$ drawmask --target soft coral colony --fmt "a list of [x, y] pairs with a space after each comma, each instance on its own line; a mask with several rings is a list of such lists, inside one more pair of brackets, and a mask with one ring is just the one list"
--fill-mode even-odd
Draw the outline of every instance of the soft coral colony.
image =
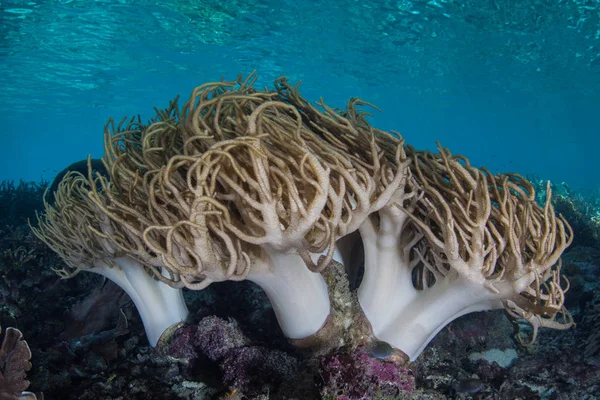
[[[105, 129], [105, 174], [71, 172], [64, 177], [33, 231], [63, 258], [67, 267], [57, 272], [67, 278], [81, 271], [97, 272], [118, 284], [131, 296], [141, 316], [151, 345], [156, 345], [167, 330], [185, 320], [188, 313], [181, 289], [201, 290], [216, 281], [249, 279], [266, 291], [284, 334], [298, 344], [335, 343], [357, 321], [364, 321], [371, 338], [387, 341], [414, 361], [438, 331], [457, 317], [475, 311], [504, 308], [515, 321], [533, 326], [533, 341], [539, 327], [568, 328], [573, 323], [563, 304], [568, 282], [560, 275], [560, 256], [573, 240], [570, 226], [551, 206], [549, 186], [545, 205], [537, 205], [532, 184], [517, 174], [497, 174], [471, 166], [468, 160], [441, 147], [438, 154], [413, 149], [397, 134], [376, 129], [367, 122], [366, 103], [351, 98], [345, 110], [332, 109], [322, 102], [313, 107], [285, 78], [276, 79], [274, 89], [256, 90], [253, 75], [243, 81], [210, 83], [197, 87], [180, 111], [176, 100], [146, 125], [135, 119], [108, 123]], [[331, 289], [322, 272], [339, 261], [350, 275], [364, 266], [364, 274], [356, 294], [362, 318], [347, 318], [335, 325]], [[350, 248], [362, 243], [365, 259], [349, 258]]]

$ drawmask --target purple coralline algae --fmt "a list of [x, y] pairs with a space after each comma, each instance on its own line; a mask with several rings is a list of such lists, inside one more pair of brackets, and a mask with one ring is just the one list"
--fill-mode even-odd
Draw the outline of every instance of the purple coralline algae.
[[249, 340], [245, 336], [235, 321], [227, 321], [214, 316], [203, 318], [198, 324], [194, 342], [211, 361], [216, 361], [224, 357], [230, 350], [244, 346], [249, 344]]
[[371, 357], [360, 347], [349, 354], [338, 351], [321, 357], [319, 368], [321, 395], [323, 398], [339, 400], [373, 400], [387, 398], [398, 398], [409, 397], [412, 393], [415, 384], [412, 372], [391, 362]]
[[212, 316], [202, 319], [196, 326], [189, 326], [180, 330], [169, 346], [168, 354], [172, 356], [186, 359], [190, 362], [202, 355], [215, 363], [221, 371], [223, 384], [247, 395], [256, 395], [267, 392], [273, 387], [296, 376], [298, 368], [298, 361], [291, 356], [281, 351], [251, 344], [250, 340], [245, 336], [236, 322], [228, 321]]

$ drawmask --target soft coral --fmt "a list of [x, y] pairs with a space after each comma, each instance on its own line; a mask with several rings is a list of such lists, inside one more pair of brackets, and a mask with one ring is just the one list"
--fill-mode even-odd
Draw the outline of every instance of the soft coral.
[[411, 150], [412, 157], [413, 185], [417, 194], [389, 204], [361, 227], [365, 250], [365, 278], [359, 290], [360, 303], [377, 336], [404, 351], [413, 361], [439, 330], [453, 320], [467, 313], [505, 307], [515, 319], [529, 322], [535, 330], [539, 327], [567, 328], [573, 324], [563, 304], [564, 296], [560, 274], [560, 256], [572, 239], [572, 231], [564, 219], [555, 216], [550, 201], [550, 191], [544, 207], [536, 205], [534, 189], [525, 179], [515, 174], [493, 175], [485, 170], [472, 167], [464, 157], [451, 155], [449, 151], [440, 147], [440, 155]]

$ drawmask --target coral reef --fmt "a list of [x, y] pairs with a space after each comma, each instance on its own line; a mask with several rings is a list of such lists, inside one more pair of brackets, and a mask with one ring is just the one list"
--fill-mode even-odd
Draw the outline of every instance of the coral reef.
[[90, 159], [87, 176], [79, 172], [65, 173], [57, 187], [54, 204], [45, 203], [45, 210], [33, 232], [64, 259], [68, 267], [57, 271], [65, 278], [84, 270], [96, 272], [114, 281], [128, 293], [142, 317], [150, 343], [155, 347], [164, 333], [186, 319], [188, 312], [180, 288], [200, 290], [215, 282], [247, 279], [259, 285], [267, 294], [286, 337], [307, 343], [314, 337], [333, 338], [330, 299], [327, 285], [321, 274], [344, 249], [339, 239], [358, 232], [364, 249], [364, 275], [358, 291], [358, 302], [376, 337], [392, 344], [414, 361], [442, 326], [466, 313], [504, 307], [516, 322], [533, 326], [532, 342], [540, 326], [566, 330], [573, 323], [563, 304], [566, 287], [560, 277], [560, 255], [572, 242], [572, 231], [564, 219], [553, 212], [549, 184], [544, 206], [535, 205], [535, 190], [527, 180], [517, 174], [491, 174], [488, 170], [472, 167], [464, 156], [455, 156], [438, 144], [439, 155], [406, 147], [400, 135], [376, 129], [367, 122], [362, 100], [351, 99], [344, 111], [333, 110], [322, 102], [316, 109], [284, 77], [275, 81], [275, 91], [253, 89], [254, 75], [243, 81], [207, 83], [196, 88], [180, 112], [176, 99], [146, 126], [135, 120], [108, 123], [105, 132], [105, 174], [94, 172]]
[[[515, 339], [532, 344], [540, 327], [563, 330], [574, 324], [564, 298], [569, 285], [561, 273], [561, 255], [574, 239], [567, 220], [555, 213], [549, 183], [544, 201], [537, 205], [535, 186], [518, 174], [494, 174], [439, 146], [437, 154], [412, 149], [397, 133], [381, 131], [367, 123], [366, 103], [352, 98], [344, 110], [332, 109], [322, 102], [313, 107], [284, 77], [276, 80], [274, 90], [253, 88], [254, 74], [245, 79], [209, 83], [196, 88], [180, 110], [177, 99], [145, 125], [137, 118], [106, 124], [104, 165], [64, 173], [32, 230], [37, 236], [18, 236], [10, 249], [21, 266], [8, 265], [4, 297], [16, 300], [5, 311], [33, 326], [33, 315], [46, 323], [34, 330], [43, 362], [33, 376], [50, 395], [69, 385], [71, 398], [239, 398], [310, 399], [314, 398], [379, 399], [407, 396], [427, 398], [430, 393], [488, 395], [535, 391], [551, 380], [531, 380], [524, 386], [516, 381], [525, 375], [528, 352], [541, 351], [537, 359], [548, 361], [553, 346], [563, 355], [568, 349], [551, 332], [527, 351], [510, 341], [510, 325], [493, 313], [452, 321], [470, 312], [504, 309], [519, 332]], [[46, 263], [70, 284], [44, 273], [28, 275]], [[57, 257], [38, 247], [41, 240], [56, 252]], [[25, 299], [34, 290], [40, 291], [30, 306]], [[70, 309], [62, 319], [49, 311]], [[586, 389], [574, 385], [568, 389], [575, 395]], [[126, 293], [138, 312], [134, 313], [122, 292]], [[565, 374], [563, 362], [552, 367]], [[143, 327], [150, 347], [141, 339]], [[19, 280], [19, 292], [9, 290]], [[106, 278], [121, 288], [107, 286]], [[84, 315], [94, 309], [94, 319]], [[546, 390], [556, 390], [556, 381]]]
[[[58, 257], [50, 253], [47, 258], [37, 257], [25, 264], [19, 272], [9, 269], [4, 281], [0, 281], [0, 293], [7, 297], [10, 287], [18, 286], [20, 290], [9, 293], [15, 317], [4, 315], [5, 326], [18, 324], [27, 335], [35, 366], [29, 373], [30, 387], [44, 392], [47, 398], [69, 400], [140, 399], [148, 400], [205, 399], [267, 399], [266, 392], [250, 397], [240, 389], [224, 383], [222, 366], [206, 357], [199, 347], [191, 346], [195, 338], [183, 335], [195, 333], [198, 322], [208, 316], [217, 315], [226, 324], [235, 323], [248, 340], [246, 346], [255, 346], [286, 353], [295, 360], [297, 375], [285, 382], [267, 383], [269, 399], [321, 400], [321, 396], [316, 385], [320, 380], [316, 361], [287, 344], [266, 296], [259, 288], [247, 281], [215, 283], [202, 291], [184, 293], [194, 322], [178, 331], [172, 342], [182, 345], [180, 353], [169, 355], [148, 346], [141, 321], [135, 312], [128, 317], [128, 333], [115, 339], [117, 357], [107, 361], [102, 351], [71, 352], [60, 340], [73, 318], [65, 310], [77, 309], [97, 295], [103, 283], [101, 277], [94, 274], [80, 274], [66, 281], [44, 268], [48, 265], [60, 265]], [[594, 393], [600, 383], [599, 368], [581, 359], [581, 352], [572, 350], [584, 345], [588, 335], [580, 322], [577, 330], [544, 332], [534, 345], [522, 349], [511, 335], [513, 327], [500, 311], [468, 314], [456, 320], [440, 332], [410, 368], [414, 371], [415, 385], [411, 399], [494, 398], [539, 398], [543, 392], [560, 394], [560, 398], [578, 400]], [[471, 354], [482, 353], [495, 348], [502, 351], [515, 349], [518, 357], [510, 368], [503, 368], [492, 362], [468, 358]], [[101, 329], [114, 329], [116, 319], [111, 316]], [[35, 245], [22, 238], [17, 244], [30, 250]], [[570, 309], [578, 319], [579, 307], [576, 302]], [[256, 386], [266, 390], [261, 380], [256, 379]], [[106, 296], [105, 301], [117, 300], [118, 296]], [[574, 253], [586, 254], [581, 248]], [[473, 388], [480, 388], [479, 392], [472, 393]]]
[[582, 319], [580, 331], [583, 337], [581, 342], [580, 349], [584, 361], [600, 369], [600, 295], [597, 295], [589, 304]]
[[48, 182], [44, 181], [38, 182], [31, 182], [21, 181], [16, 185], [11, 181], [2, 181], [0, 184], [0, 227], [4, 228], [8, 226], [16, 228], [18, 226], [27, 224], [27, 221], [35, 219], [36, 210], [41, 210], [43, 207], [42, 195], [48, 187]]

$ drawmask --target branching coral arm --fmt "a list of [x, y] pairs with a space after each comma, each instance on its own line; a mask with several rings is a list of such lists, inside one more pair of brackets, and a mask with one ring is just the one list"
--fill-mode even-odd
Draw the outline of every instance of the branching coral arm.
[[492, 176], [486, 171], [471, 167], [463, 157], [453, 157], [446, 149], [440, 149], [440, 155], [414, 151], [412, 168], [417, 187], [422, 190], [413, 209], [404, 208], [414, 227], [423, 234], [422, 241], [416, 245], [416, 253], [420, 261], [417, 266], [431, 271], [431, 281], [416, 290], [412, 298], [394, 318], [385, 320], [375, 330], [376, 335], [401, 349], [412, 359], [416, 358], [435, 334], [453, 319], [470, 312], [505, 307], [515, 316], [532, 323], [535, 327], [568, 327], [572, 322], [562, 304], [566, 288], [561, 287], [559, 256], [570, 243], [572, 233], [563, 219], [554, 217], [548, 199], [545, 207], [539, 207], [532, 199], [529, 185], [514, 176]]
[[130, 296], [139, 312], [151, 345], [156, 346], [162, 334], [170, 327], [184, 320], [188, 313], [181, 291], [170, 287], [148, 272], [145, 266], [121, 251], [112, 238], [110, 220], [89, 198], [93, 184], [83, 175], [76, 173], [69, 173], [59, 185], [55, 205], [51, 206], [46, 203], [46, 214], [38, 217], [38, 227], [32, 227], [35, 234], [61, 256], [67, 265], [65, 269], [56, 272], [64, 278], [72, 276], [80, 271], [91, 271], [104, 276], [116, 283]]
[[[164, 187], [169, 182], [169, 193], [187, 203], [178, 208], [179, 222], [163, 228], [169, 232], [164, 246], [153, 247], [154, 251], [167, 259], [174, 260], [169, 265], [183, 274], [186, 265], [177, 266], [181, 261], [172, 251], [176, 248], [185, 248], [193, 258], [198, 260], [196, 274], [202, 282], [197, 287], [191, 282], [185, 281], [186, 286], [196, 290], [213, 281], [229, 279], [249, 279], [263, 288], [269, 297], [282, 329], [288, 338], [303, 339], [316, 333], [322, 328], [330, 311], [328, 291], [321, 275], [310, 271], [295, 250], [305, 244], [299, 227], [303, 225], [289, 222], [304, 218], [314, 218], [310, 213], [292, 218], [298, 207], [288, 210], [284, 199], [290, 196], [290, 188], [284, 186], [276, 190], [274, 184], [273, 171], [277, 169], [277, 164], [267, 159], [267, 149], [259, 146], [258, 150], [252, 146], [260, 138], [238, 138], [216, 145], [198, 157], [180, 157], [180, 162], [169, 164], [181, 170], [176, 172], [165, 167], [161, 183]], [[264, 173], [265, 185], [260, 185], [256, 176], [259, 163]], [[184, 180], [170, 181], [169, 176], [180, 176], [184, 173], [189, 177]], [[276, 220], [266, 219], [264, 210], [267, 206]], [[299, 196], [295, 201], [312, 201], [312, 197], [305, 199]], [[154, 193], [158, 200], [162, 191], [157, 189]], [[312, 206], [305, 203], [302, 207], [309, 211]], [[238, 269], [239, 262], [248, 267]], [[326, 186], [320, 195], [326, 197]], [[170, 246], [177, 240], [178, 247]], [[316, 189], [310, 189], [314, 193], [320, 194]], [[274, 233], [269, 240], [269, 233]], [[258, 193], [265, 190], [269, 193]]]

